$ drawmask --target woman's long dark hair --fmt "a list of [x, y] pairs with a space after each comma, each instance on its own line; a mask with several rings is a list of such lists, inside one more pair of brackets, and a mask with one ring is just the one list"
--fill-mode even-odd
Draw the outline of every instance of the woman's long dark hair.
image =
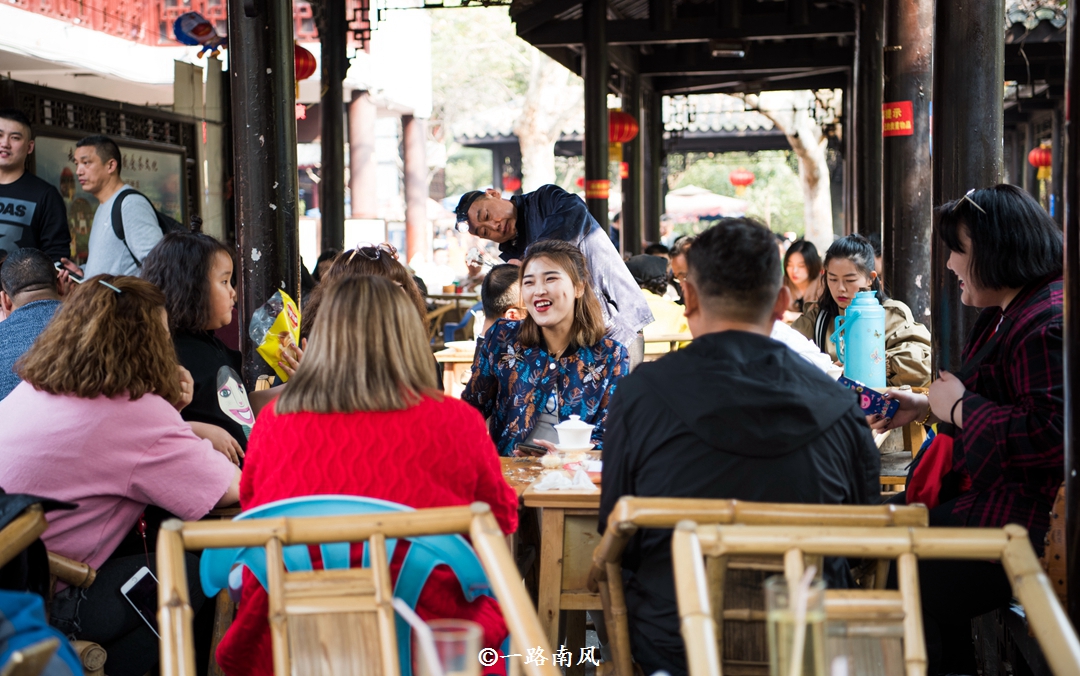
[[232, 259], [231, 250], [212, 236], [199, 232], [170, 232], [164, 236], [146, 256], [141, 269], [141, 277], [159, 288], [165, 296], [165, 305], [171, 332], [205, 330], [211, 318], [210, 297], [211, 283], [209, 277], [215, 256], [219, 251]]
[[[830, 261], [847, 258], [855, 264], [859, 272], [869, 278], [875, 270], [875, 259], [873, 246], [864, 236], [854, 234], [836, 240], [827, 250], [822, 268], [827, 272]], [[840, 314], [840, 308], [832, 295], [826, 279], [822, 285], [822, 291], [818, 301], [820, 312], [815, 328], [815, 341], [821, 349], [825, 350], [829, 327], [833, 326], [835, 318]], [[883, 303], [889, 299], [883, 289], [879, 278], [874, 278], [870, 283], [870, 289], [875, 292], [879, 302]]]
[[813, 243], [804, 239], [799, 239], [792, 244], [785, 254], [783, 263], [784, 269], [784, 283], [794, 290], [794, 284], [787, 275], [787, 266], [790, 259], [793, 254], [800, 254], [803, 258], [808, 274], [808, 280], [811, 285], [817, 282], [822, 272], [822, 262], [818, 251]]

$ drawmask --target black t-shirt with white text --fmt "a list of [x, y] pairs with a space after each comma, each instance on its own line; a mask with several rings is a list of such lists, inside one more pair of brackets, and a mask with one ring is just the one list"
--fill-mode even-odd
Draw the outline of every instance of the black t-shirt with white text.
[[10, 184], [0, 184], [0, 249], [10, 253], [22, 248], [36, 248], [41, 250], [54, 262], [71, 255], [71, 241], [65, 205], [57, 188], [26, 171], [20, 178]]

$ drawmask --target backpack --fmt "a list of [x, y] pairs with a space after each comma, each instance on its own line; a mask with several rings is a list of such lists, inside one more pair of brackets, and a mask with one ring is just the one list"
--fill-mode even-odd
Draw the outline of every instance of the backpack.
[[126, 189], [116, 196], [111, 211], [111, 223], [114, 234], [125, 246], [138, 268], [141, 268], [141, 262], [134, 254], [126, 242], [122, 217], [122, 202], [128, 195], [138, 195], [149, 203], [156, 216], [158, 225], [163, 235], [172, 232], [182, 232], [188, 230], [180, 222], [156, 209], [151, 201], [146, 196], [134, 189]]

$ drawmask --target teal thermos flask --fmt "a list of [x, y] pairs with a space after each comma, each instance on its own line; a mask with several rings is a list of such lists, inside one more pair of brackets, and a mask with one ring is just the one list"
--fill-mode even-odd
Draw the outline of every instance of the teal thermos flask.
[[873, 388], [886, 388], [885, 311], [874, 291], [858, 292], [844, 315], [836, 317], [834, 332], [830, 339], [836, 344], [838, 358], [844, 367], [844, 376]]

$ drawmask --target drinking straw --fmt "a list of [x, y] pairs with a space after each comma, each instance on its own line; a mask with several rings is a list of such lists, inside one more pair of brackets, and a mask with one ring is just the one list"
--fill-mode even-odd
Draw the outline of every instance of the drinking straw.
[[412, 610], [407, 603], [398, 597], [394, 597], [392, 603], [395, 610], [416, 632], [423, 658], [427, 665], [431, 676], [445, 676], [437, 653], [431, 628]]
[[806, 570], [795, 590], [791, 590], [792, 596], [791, 600], [794, 607], [795, 632], [793, 638], [793, 648], [789, 670], [789, 676], [800, 676], [805, 645], [806, 631], [806, 618], [810, 585], [816, 572], [815, 566], [810, 566]]

